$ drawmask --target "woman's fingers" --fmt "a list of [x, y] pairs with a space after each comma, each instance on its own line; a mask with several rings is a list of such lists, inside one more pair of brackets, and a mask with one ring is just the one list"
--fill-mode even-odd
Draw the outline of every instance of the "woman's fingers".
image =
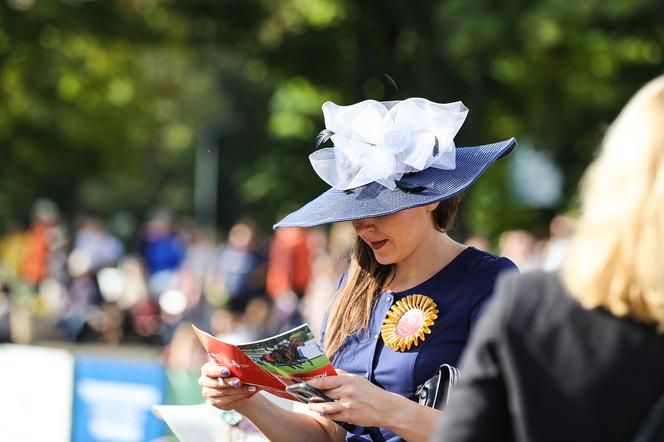
[[336, 376], [333, 376], [311, 379], [306, 383], [315, 388], [322, 390], [328, 390], [340, 387], [340, 386], [349, 381], [351, 375], [340, 375]]
[[252, 389], [249, 388], [253, 386], [241, 386], [243, 387], [234, 388], [204, 387], [201, 389], [202, 393], [205, 398], [235, 398], [246, 397], [256, 391], [254, 386]]
[[226, 410], [235, 408], [239, 401], [247, 399], [256, 393], [257, 389], [255, 386], [249, 385], [245, 385], [236, 388], [224, 387], [216, 387], [214, 388], [202, 387], [202, 393], [207, 402], [218, 408]]
[[203, 375], [198, 378], [198, 383], [201, 387], [208, 388], [215, 388], [220, 386], [219, 383], [219, 379], [213, 378]]
[[204, 364], [201, 368], [201, 375], [198, 380], [203, 395], [209, 403], [218, 408], [226, 410], [231, 409], [238, 405], [240, 400], [245, 400], [251, 397], [257, 392], [257, 387], [252, 385], [243, 385], [239, 378], [233, 376], [228, 368], [224, 366], [218, 365], [211, 361]]
[[218, 381], [221, 386], [236, 388], [240, 387], [242, 385], [241, 381], [237, 378], [219, 378]]
[[345, 413], [349, 411], [349, 404], [338, 401], [333, 402], [317, 403], [309, 403], [309, 409], [312, 411], [334, 420], [343, 420], [346, 415]]
[[248, 387], [234, 388], [212, 388], [204, 387], [200, 390], [203, 394], [203, 397], [207, 399], [218, 399], [222, 398], [229, 399], [237, 399], [247, 397], [247, 395], [252, 393], [248, 389]]
[[241, 382], [238, 378], [232, 377], [225, 378], [221, 377], [211, 377], [203, 375], [198, 379], [198, 383], [201, 387], [214, 388], [238, 388], [242, 386]]
[[317, 403], [309, 403], [309, 409], [333, 420], [339, 420], [362, 426], [377, 426], [384, 418], [389, 409], [389, 405], [392, 393], [388, 393], [362, 377], [340, 372], [338, 376], [316, 379], [315, 386], [324, 390], [325, 394], [334, 400], [333, 402]]
[[215, 388], [211, 388], [203, 387], [201, 391], [204, 398], [209, 399], [216, 398], [220, 398], [222, 397], [227, 394], [222, 390], [220, 390]]
[[206, 362], [201, 368], [201, 373], [203, 376], [207, 376], [212, 378], [227, 377], [231, 375], [230, 371], [227, 367], [216, 364], [212, 362]]

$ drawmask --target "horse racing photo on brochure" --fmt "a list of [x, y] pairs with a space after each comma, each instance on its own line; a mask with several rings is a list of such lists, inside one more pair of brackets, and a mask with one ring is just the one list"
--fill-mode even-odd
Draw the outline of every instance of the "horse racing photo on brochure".
[[310, 373], [323, 368], [331, 363], [321, 350], [315, 338], [309, 329], [301, 326], [286, 333], [287, 334], [252, 343], [237, 346], [256, 363], [263, 368], [272, 373], [277, 373], [286, 377], [309, 377]]

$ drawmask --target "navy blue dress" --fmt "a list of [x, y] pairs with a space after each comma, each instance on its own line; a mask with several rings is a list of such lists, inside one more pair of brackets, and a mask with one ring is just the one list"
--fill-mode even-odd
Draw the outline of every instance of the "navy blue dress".
[[[348, 337], [333, 359], [333, 365], [348, 372], [365, 377], [384, 389], [416, 401], [415, 392], [416, 388], [430, 378], [441, 364], [446, 363], [456, 367], [468, 339], [469, 334], [485, 303], [492, 294], [497, 276], [504, 271], [518, 269], [511, 261], [474, 248], [468, 247], [447, 265], [427, 281], [405, 291], [381, 293], [374, 307], [368, 329]], [[432, 333], [425, 336], [425, 340], [403, 352], [393, 350], [384, 344], [380, 332], [383, 321], [393, 304], [411, 294], [423, 294], [433, 299], [439, 311], [438, 317], [430, 328]], [[349, 441], [367, 441], [371, 440], [362, 427], [356, 427], [346, 435]], [[385, 429], [380, 429], [387, 441], [399, 441], [403, 439]], [[324, 339], [325, 321], [321, 335], [321, 345]]]

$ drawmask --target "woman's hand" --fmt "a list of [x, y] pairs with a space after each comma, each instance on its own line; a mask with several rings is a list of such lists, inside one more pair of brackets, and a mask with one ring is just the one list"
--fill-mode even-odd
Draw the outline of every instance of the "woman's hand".
[[239, 379], [231, 376], [230, 370], [226, 367], [212, 363], [214, 362], [208, 362], [201, 367], [201, 376], [198, 380], [198, 384], [202, 387], [202, 394], [211, 405], [224, 410], [234, 409], [241, 412], [240, 409], [247, 405], [249, 398], [257, 393], [257, 387], [252, 385], [243, 385]]
[[365, 427], [387, 427], [387, 422], [396, 410], [390, 405], [393, 401], [395, 395], [384, 390], [362, 377], [350, 374], [342, 370], [337, 369], [338, 375], [310, 380], [306, 382], [313, 387], [324, 391], [326, 395], [335, 400], [335, 402], [309, 403], [309, 409], [330, 419], [341, 421]]

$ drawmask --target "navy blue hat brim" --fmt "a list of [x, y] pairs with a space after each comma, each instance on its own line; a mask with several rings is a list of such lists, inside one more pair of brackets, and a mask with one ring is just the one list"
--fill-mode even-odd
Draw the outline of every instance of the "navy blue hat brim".
[[272, 228], [291, 227], [311, 227], [338, 222], [389, 215], [405, 209], [426, 205], [449, 198], [463, 191], [474, 183], [491, 164], [510, 153], [517, 144], [516, 139], [512, 138], [498, 143], [471, 147], [457, 147], [456, 152], [456, 168], [452, 170], [444, 170], [431, 167], [419, 172], [403, 176], [402, 181], [412, 185], [426, 187], [422, 192], [408, 192], [398, 189], [391, 190], [375, 182], [347, 191], [330, 189], [299, 209], [289, 214], [276, 224]]

